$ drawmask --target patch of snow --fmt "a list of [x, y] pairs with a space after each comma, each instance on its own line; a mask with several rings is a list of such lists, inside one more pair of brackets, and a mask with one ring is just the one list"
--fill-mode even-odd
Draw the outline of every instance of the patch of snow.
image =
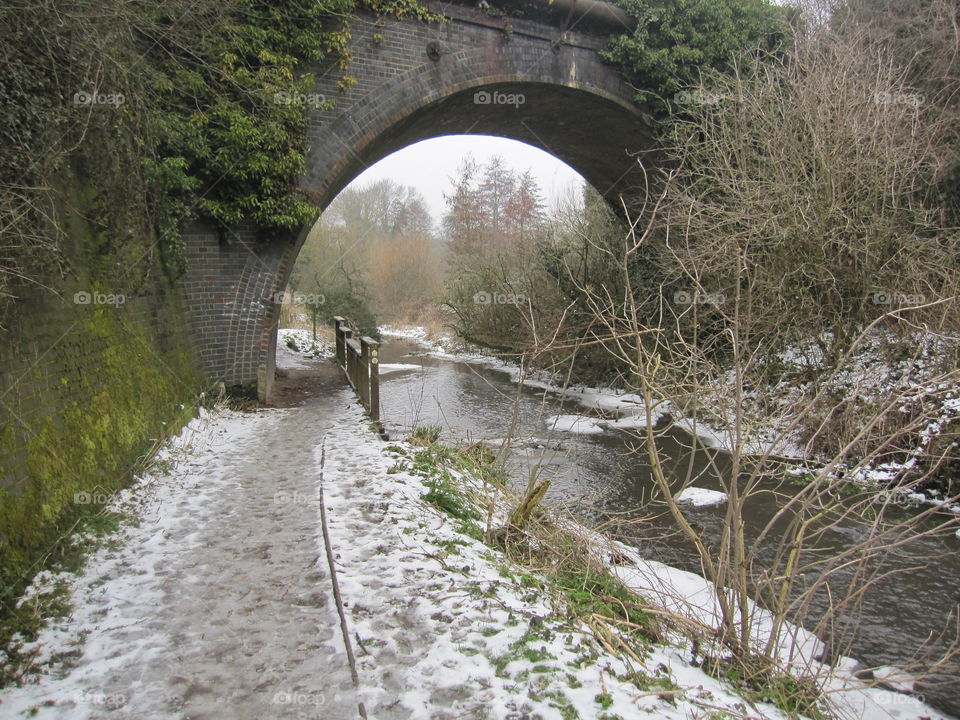
[[686, 488], [674, 497], [678, 503], [688, 504], [700, 507], [716, 505], [726, 502], [728, 498], [727, 494], [723, 492], [691, 486]]
[[379, 365], [379, 374], [382, 375], [390, 373], [405, 371], [420, 371], [424, 369], [423, 365], [398, 363], [383, 363]]
[[426, 328], [422, 326], [408, 326], [398, 327], [386, 325], [379, 327], [381, 335], [391, 336], [423, 341], [427, 339], [429, 334]]
[[545, 422], [548, 427], [560, 432], [568, 432], [578, 434], [600, 434], [604, 432], [604, 428], [601, 422], [595, 419], [576, 415], [557, 415], [546, 418]]
[[691, 419], [684, 417], [678, 417], [674, 419], [674, 424], [683, 429], [700, 441], [704, 447], [711, 448], [729, 448], [727, 434], [716, 430], [712, 428], [700, 419], [695, 422]]
[[891, 666], [882, 666], [873, 669], [872, 674], [874, 679], [885, 684], [898, 692], [907, 693], [913, 692], [916, 681], [916, 678], [899, 668]]
[[286, 348], [305, 357], [314, 358], [323, 358], [332, 356], [335, 351], [335, 344], [321, 336], [314, 339], [311, 331], [289, 328], [280, 328], [278, 332], [278, 352], [281, 347]]

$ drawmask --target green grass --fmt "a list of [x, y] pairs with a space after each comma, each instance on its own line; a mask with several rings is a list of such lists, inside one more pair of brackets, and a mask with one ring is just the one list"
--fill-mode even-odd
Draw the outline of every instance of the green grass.
[[[57, 579], [52, 588], [36, 594], [18, 603], [15, 612], [7, 612], [0, 616], [0, 643], [5, 660], [0, 667], [0, 687], [17, 683], [33, 669], [34, 660], [33, 653], [24, 649], [24, 644], [35, 641], [41, 630], [52, 622], [68, 618], [71, 612], [69, 585], [64, 579]], [[118, 513], [104, 510], [98, 513], [81, 517], [70, 535], [62, 540], [53, 556], [44, 566], [52, 572], [80, 573], [90, 554], [102, 547], [114, 547], [116, 543], [114, 537], [123, 522], [133, 522], [131, 517]]]
[[479, 514], [471, 506], [463, 494], [457, 490], [449, 473], [438, 477], [431, 477], [426, 480], [428, 491], [421, 497], [424, 501], [435, 506], [442, 511], [454, 518], [462, 520], [475, 520], [479, 518]]
[[600, 705], [603, 710], [608, 710], [613, 704], [613, 697], [606, 693], [601, 693], [596, 695], [594, 699], [596, 703]]
[[459, 547], [464, 547], [469, 546], [469, 543], [461, 540], [433, 540], [434, 543], [448, 554], [451, 555], [459, 555], [460, 553]]
[[550, 578], [553, 585], [561, 591], [574, 615], [578, 617], [587, 617], [595, 614], [607, 618], [626, 621], [637, 627], [631, 628], [628, 634], [639, 634], [645, 640], [656, 641], [659, 637], [657, 626], [653, 618], [644, 611], [637, 598], [607, 573], [589, 570], [563, 570]]
[[18, 683], [33, 670], [36, 652], [24, 650], [24, 645], [36, 640], [41, 630], [51, 622], [68, 618], [71, 612], [69, 585], [63, 580], [57, 580], [51, 589], [38, 593], [24, 600], [18, 605], [15, 613], [6, 614], [0, 627], [0, 632], [4, 639], [3, 662], [0, 666], [0, 683], [4, 687]]
[[702, 666], [707, 673], [732, 685], [749, 701], [755, 703], [759, 702], [771, 704], [791, 718], [802, 716], [816, 720], [830, 720], [821, 707], [822, 695], [813, 679], [799, 679], [789, 675], [780, 670], [768, 660], [754, 657], [746, 659], [708, 660]]
[[424, 426], [418, 426], [414, 428], [410, 435], [409, 442], [416, 446], [428, 446], [435, 445], [438, 441], [442, 432], [442, 426], [438, 425], [428, 425]]

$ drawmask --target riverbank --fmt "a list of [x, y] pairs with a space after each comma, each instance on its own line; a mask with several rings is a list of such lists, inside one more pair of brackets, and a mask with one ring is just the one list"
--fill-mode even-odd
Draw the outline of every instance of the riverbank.
[[[873, 682], [865, 683], [858, 678], [863, 667], [853, 658], [841, 658], [833, 667], [821, 661], [826, 648], [813, 634], [787, 623], [773, 640], [777, 663], [759, 685], [737, 681], [738, 672], [725, 649], [712, 644], [720, 619], [716, 588], [700, 576], [646, 559], [634, 548], [583, 527], [573, 519], [547, 511], [514, 538], [519, 548], [507, 548], [506, 557], [527, 586], [537, 587], [549, 596], [569, 624], [586, 625], [596, 640], [628, 667], [631, 680], [642, 691], [658, 695], [658, 702], [642, 708], [659, 718], [694, 717], [705, 710], [732, 713], [721, 717], [782, 717], [891, 718], [946, 718], [913, 695], [912, 680], [894, 668], [876, 668]], [[479, 538], [478, 529], [463, 520], [464, 509], [486, 523], [486, 537], [494, 536], [499, 554], [503, 533], [489, 530], [505, 526], [523, 500], [486, 477], [473, 445], [464, 453], [433, 445], [410, 452], [394, 446], [400, 467], [411, 467], [427, 478], [431, 496], [437, 494], [430, 480], [442, 475], [446, 484], [439, 506], [456, 519], [459, 533]], [[755, 648], [763, 648], [774, 630], [770, 614], [748, 602]], [[650, 673], [651, 668], [670, 668], [669, 680]], [[729, 702], [730, 694], [739, 695], [750, 709]], [[546, 553], [548, 569], [536, 571]], [[628, 594], [617, 596], [614, 587], [624, 588]], [[720, 675], [712, 661], [722, 659]], [[589, 588], [593, 596], [583, 599], [584, 589]], [[579, 579], [570, 584], [571, 573]], [[656, 694], [655, 687], [668, 689]]]
[[[370, 432], [353, 396], [334, 372], [320, 397], [300, 397], [288, 407], [245, 413], [221, 411], [198, 418], [161, 454], [162, 465], [109, 503], [107, 510], [127, 518], [77, 575], [39, 577], [31, 595], [59, 585], [73, 610], [31, 642], [41, 674], [32, 682], [0, 693], [0, 714], [11, 717], [132, 718], [277, 717], [348, 718], [362, 700], [370, 718], [667, 718], [787, 718], [769, 699], [786, 699], [784, 690], [757, 695], [697, 667], [690, 643], [661, 619], [678, 597], [695, 598], [705, 588], [701, 578], [627, 556], [594, 569], [649, 584], [633, 618], [643, 631], [615, 621], [621, 591], [604, 582], [557, 583], [546, 565], [542, 573], [482, 539], [488, 517], [501, 524], [511, 502], [468, 455], [434, 445], [383, 442]], [[832, 688], [827, 697], [846, 718], [946, 718], [907, 695], [872, 688], [842, 675], [843, 690]], [[351, 684], [318, 522], [317, 487], [322, 478], [329, 532], [357, 663], [359, 689]], [[561, 519], [566, 535], [586, 532]], [[601, 542], [590, 556], [605, 557], [609, 548]], [[281, 368], [308, 362], [288, 355]]]
[[[924, 386], [946, 341], [932, 335], [914, 355], [890, 359], [877, 342], [866, 342], [849, 370], [830, 379], [830, 385], [824, 394], [841, 394], [861, 402], [879, 403], [881, 398], [898, 398], [903, 414], [933, 397], [936, 407], [926, 410], [932, 419], [917, 429], [916, 446], [903, 449], [901, 459], [879, 461], [864, 465], [840, 464], [830, 470], [831, 476], [874, 490], [880, 502], [904, 508], [931, 508], [960, 517], [959, 485], [950, 491], [913, 481], [898, 485], [907, 473], [917, 470], [923, 455], [939, 435], [960, 422], [960, 388], [942, 383], [929, 387]], [[516, 383], [555, 394], [583, 406], [583, 415], [560, 415], [553, 417], [552, 430], [582, 434], [609, 432], [633, 433], [666, 420], [690, 434], [701, 447], [732, 451], [738, 439], [720, 421], [725, 415], [722, 402], [710, 403], [706, 394], [694, 420], [668, 399], [646, 409], [643, 398], [618, 388], [565, 385], [557, 375], [527, 368], [442, 333], [414, 326], [380, 328], [383, 334], [419, 341], [430, 355], [475, 365], [507, 374]], [[767, 425], [750, 426], [748, 435], [739, 439], [743, 454], [774, 455], [792, 465], [791, 474], [801, 477], [824, 465], [784, 423], [771, 416]], [[809, 390], [811, 379], [779, 383], [770, 402], [783, 408], [801, 402], [803, 394]], [[785, 354], [778, 362], [791, 366], [796, 377], [809, 377], [818, 356], [816, 347]], [[723, 388], [714, 388], [713, 394], [723, 396]]]

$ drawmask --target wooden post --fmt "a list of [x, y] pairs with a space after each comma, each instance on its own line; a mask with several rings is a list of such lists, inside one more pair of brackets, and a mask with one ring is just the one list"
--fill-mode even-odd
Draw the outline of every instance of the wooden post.
[[370, 362], [369, 387], [369, 410], [371, 418], [380, 428], [382, 434], [383, 430], [380, 424], [380, 396], [379, 369], [379, 342], [367, 338], [368, 342]]
[[358, 393], [360, 396], [362, 404], [370, 411], [370, 402], [369, 394], [371, 367], [370, 346], [371, 338], [364, 336], [360, 338], [361, 348], [361, 356], [359, 366], [359, 382]]
[[348, 328], [343, 328], [345, 361], [344, 367], [349, 381], [355, 388], [354, 354], [351, 347], [353, 331]]
[[342, 328], [345, 322], [344, 318], [340, 316], [334, 317], [335, 329], [336, 355], [336, 359], [337, 363], [341, 368], [345, 368], [345, 345]]

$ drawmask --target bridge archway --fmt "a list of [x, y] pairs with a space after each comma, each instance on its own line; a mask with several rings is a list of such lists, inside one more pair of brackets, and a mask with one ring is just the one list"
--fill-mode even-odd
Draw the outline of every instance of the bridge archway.
[[[310, 112], [305, 172], [299, 187], [323, 210], [357, 175], [389, 154], [422, 140], [453, 134], [492, 135], [517, 140], [546, 151], [568, 164], [614, 204], [641, 183], [637, 154], [651, 147], [652, 125], [646, 113], [631, 100], [635, 92], [599, 57], [607, 36], [567, 31], [561, 34], [554, 25], [541, 21], [492, 18], [473, 8], [443, 6], [448, 23], [370, 20], [353, 33], [351, 71], [357, 82], [343, 92], [338, 85], [342, 74], [331, 68], [315, 67], [315, 95], [338, 99], [333, 110]], [[310, 227], [266, 243], [244, 228], [231, 229], [226, 241], [205, 228], [192, 228], [187, 237], [188, 273], [185, 286], [199, 351], [209, 377], [233, 385], [256, 385], [261, 400], [270, 398], [282, 293]]]

